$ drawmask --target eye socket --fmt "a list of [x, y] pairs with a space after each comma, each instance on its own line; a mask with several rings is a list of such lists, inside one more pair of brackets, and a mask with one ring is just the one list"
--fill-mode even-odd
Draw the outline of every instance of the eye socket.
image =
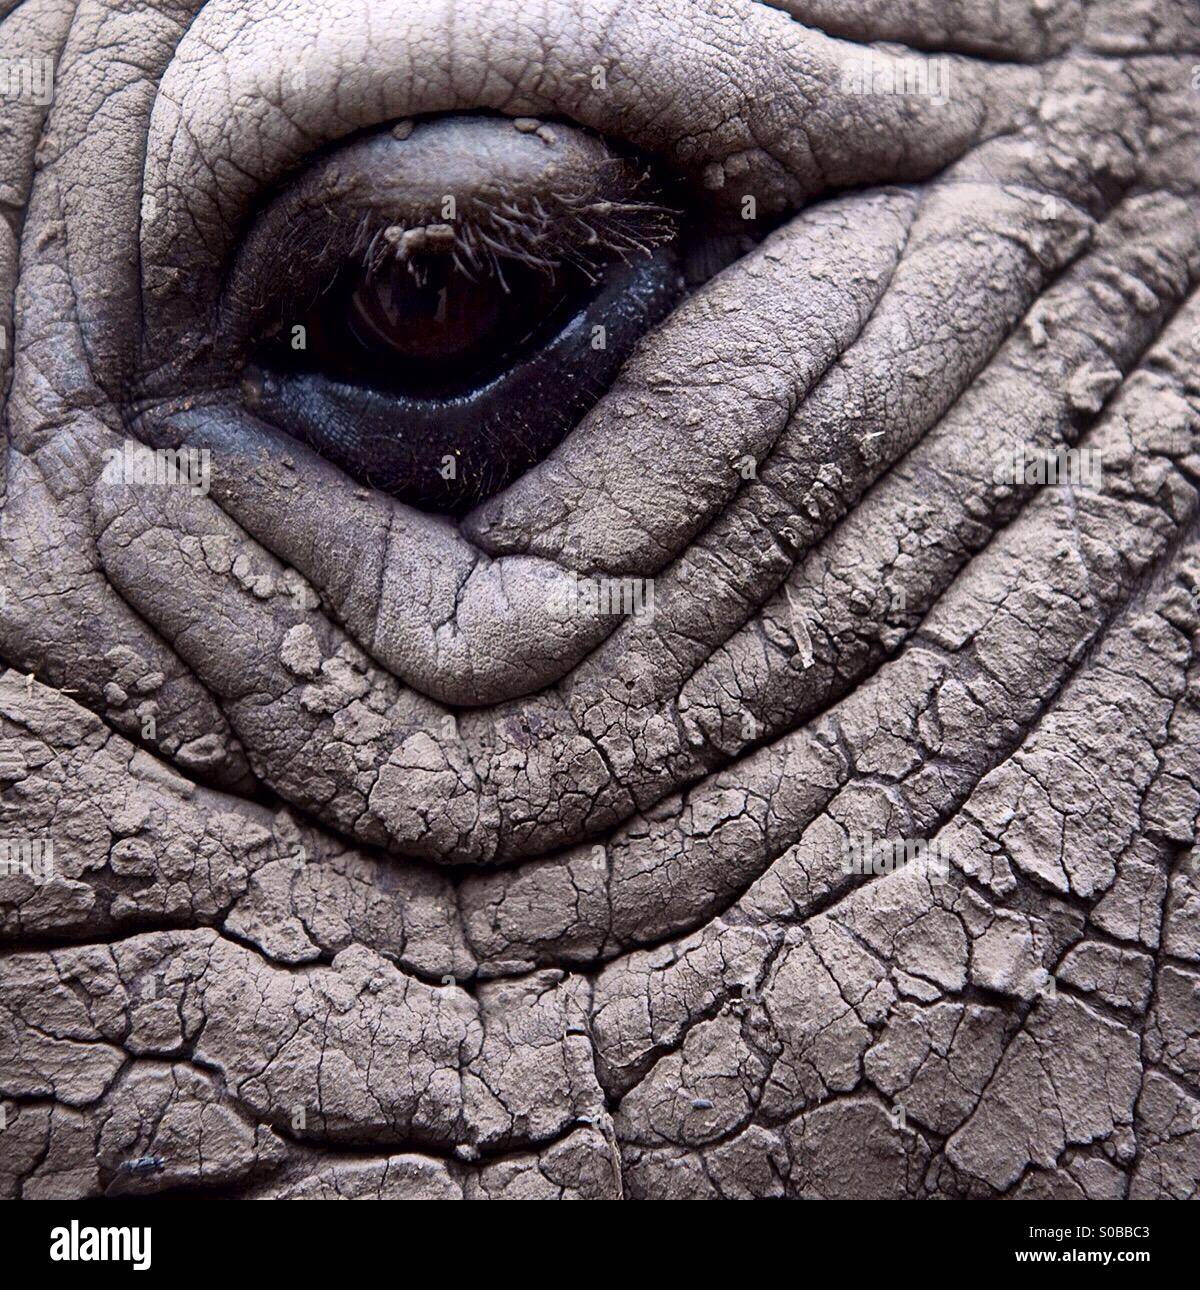
[[642, 335], [665, 315], [683, 291], [677, 222], [643, 167], [617, 155], [596, 137], [562, 126], [535, 132], [496, 118], [450, 118], [369, 137], [336, 153], [299, 181], [265, 212], [243, 248], [230, 288], [226, 330], [249, 354], [242, 385], [246, 406], [361, 480], [425, 509], [458, 515], [492, 494], [546, 455], [600, 396]]

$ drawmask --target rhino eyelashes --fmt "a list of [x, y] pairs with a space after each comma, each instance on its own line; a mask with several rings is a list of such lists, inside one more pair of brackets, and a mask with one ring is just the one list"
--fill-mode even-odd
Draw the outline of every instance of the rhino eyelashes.
[[244, 334], [249, 353], [241, 389], [245, 408], [306, 443], [356, 479], [422, 509], [462, 515], [546, 456], [601, 396], [641, 336], [664, 316], [682, 293], [679, 220], [648, 168], [586, 131], [519, 118], [453, 117], [386, 127], [332, 154], [284, 192], [260, 218], [235, 265], [226, 313], [232, 333]]

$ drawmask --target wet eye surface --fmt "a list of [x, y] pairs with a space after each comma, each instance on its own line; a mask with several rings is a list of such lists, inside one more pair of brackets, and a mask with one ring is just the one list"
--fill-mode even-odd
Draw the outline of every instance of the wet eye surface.
[[[296, 351], [286, 341], [264, 356], [264, 361], [284, 369], [319, 371], [349, 383], [435, 398], [460, 396], [500, 374], [504, 368], [549, 339], [584, 301], [592, 286], [577, 272], [536, 270], [519, 263], [508, 268], [503, 279], [492, 273], [471, 277], [446, 254], [412, 256], [389, 261], [374, 270], [356, 265], [342, 274], [332, 290], [305, 316], [306, 349]], [[446, 225], [407, 232], [428, 238], [444, 229], [453, 245], [453, 228]]]
[[642, 335], [663, 317], [682, 294], [679, 226], [671, 205], [643, 164], [614, 155], [602, 141], [572, 128], [491, 119], [447, 119], [413, 127], [405, 123], [339, 150], [296, 181], [259, 217], [235, 265], [229, 292], [227, 333], [244, 346], [242, 397], [249, 410], [299, 439], [359, 480], [423, 509], [458, 515], [500, 489], [547, 454], [601, 396]]

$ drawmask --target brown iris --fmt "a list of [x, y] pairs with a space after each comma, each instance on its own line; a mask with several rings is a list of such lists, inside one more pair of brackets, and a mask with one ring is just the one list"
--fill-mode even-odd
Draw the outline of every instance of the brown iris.
[[565, 309], [586, 287], [569, 270], [552, 273], [520, 263], [506, 263], [502, 274], [490, 268], [475, 272], [464, 270], [449, 253], [424, 253], [412, 258], [390, 256], [374, 268], [361, 267], [343, 277], [308, 322], [317, 348], [341, 379], [452, 394], [485, 381], [562, 318]]
[[420, 284], [406, 266], [393, 263], [364, 279], [351, 293], [348, 309], [348, 323], [363, 346], [390, 349], [403, 360], [469, 362], [485, 345], [494, 344], [505, 309], [505, 298], [494, 281], [476, 282], [455, 271], [443, 257]]

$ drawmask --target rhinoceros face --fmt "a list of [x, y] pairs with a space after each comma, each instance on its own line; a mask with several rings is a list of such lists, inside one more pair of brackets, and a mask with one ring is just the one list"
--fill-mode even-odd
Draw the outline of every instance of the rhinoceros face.
[[3, 1179], [10, 1195], [71, 1197], [200, 1187], [245, 1196], [1188, 1196], [1200, 1182], [1200, 1159], [1178, 1136], [1200, 1117], [1195, 1006], [1200, 937], [1197, 479], [1200, 475], [1200, 81], [1191, 1], [557, 0], [133, 3], [0, 0], [0, 385], [6, 442], [0, 560], [0, 701]]

